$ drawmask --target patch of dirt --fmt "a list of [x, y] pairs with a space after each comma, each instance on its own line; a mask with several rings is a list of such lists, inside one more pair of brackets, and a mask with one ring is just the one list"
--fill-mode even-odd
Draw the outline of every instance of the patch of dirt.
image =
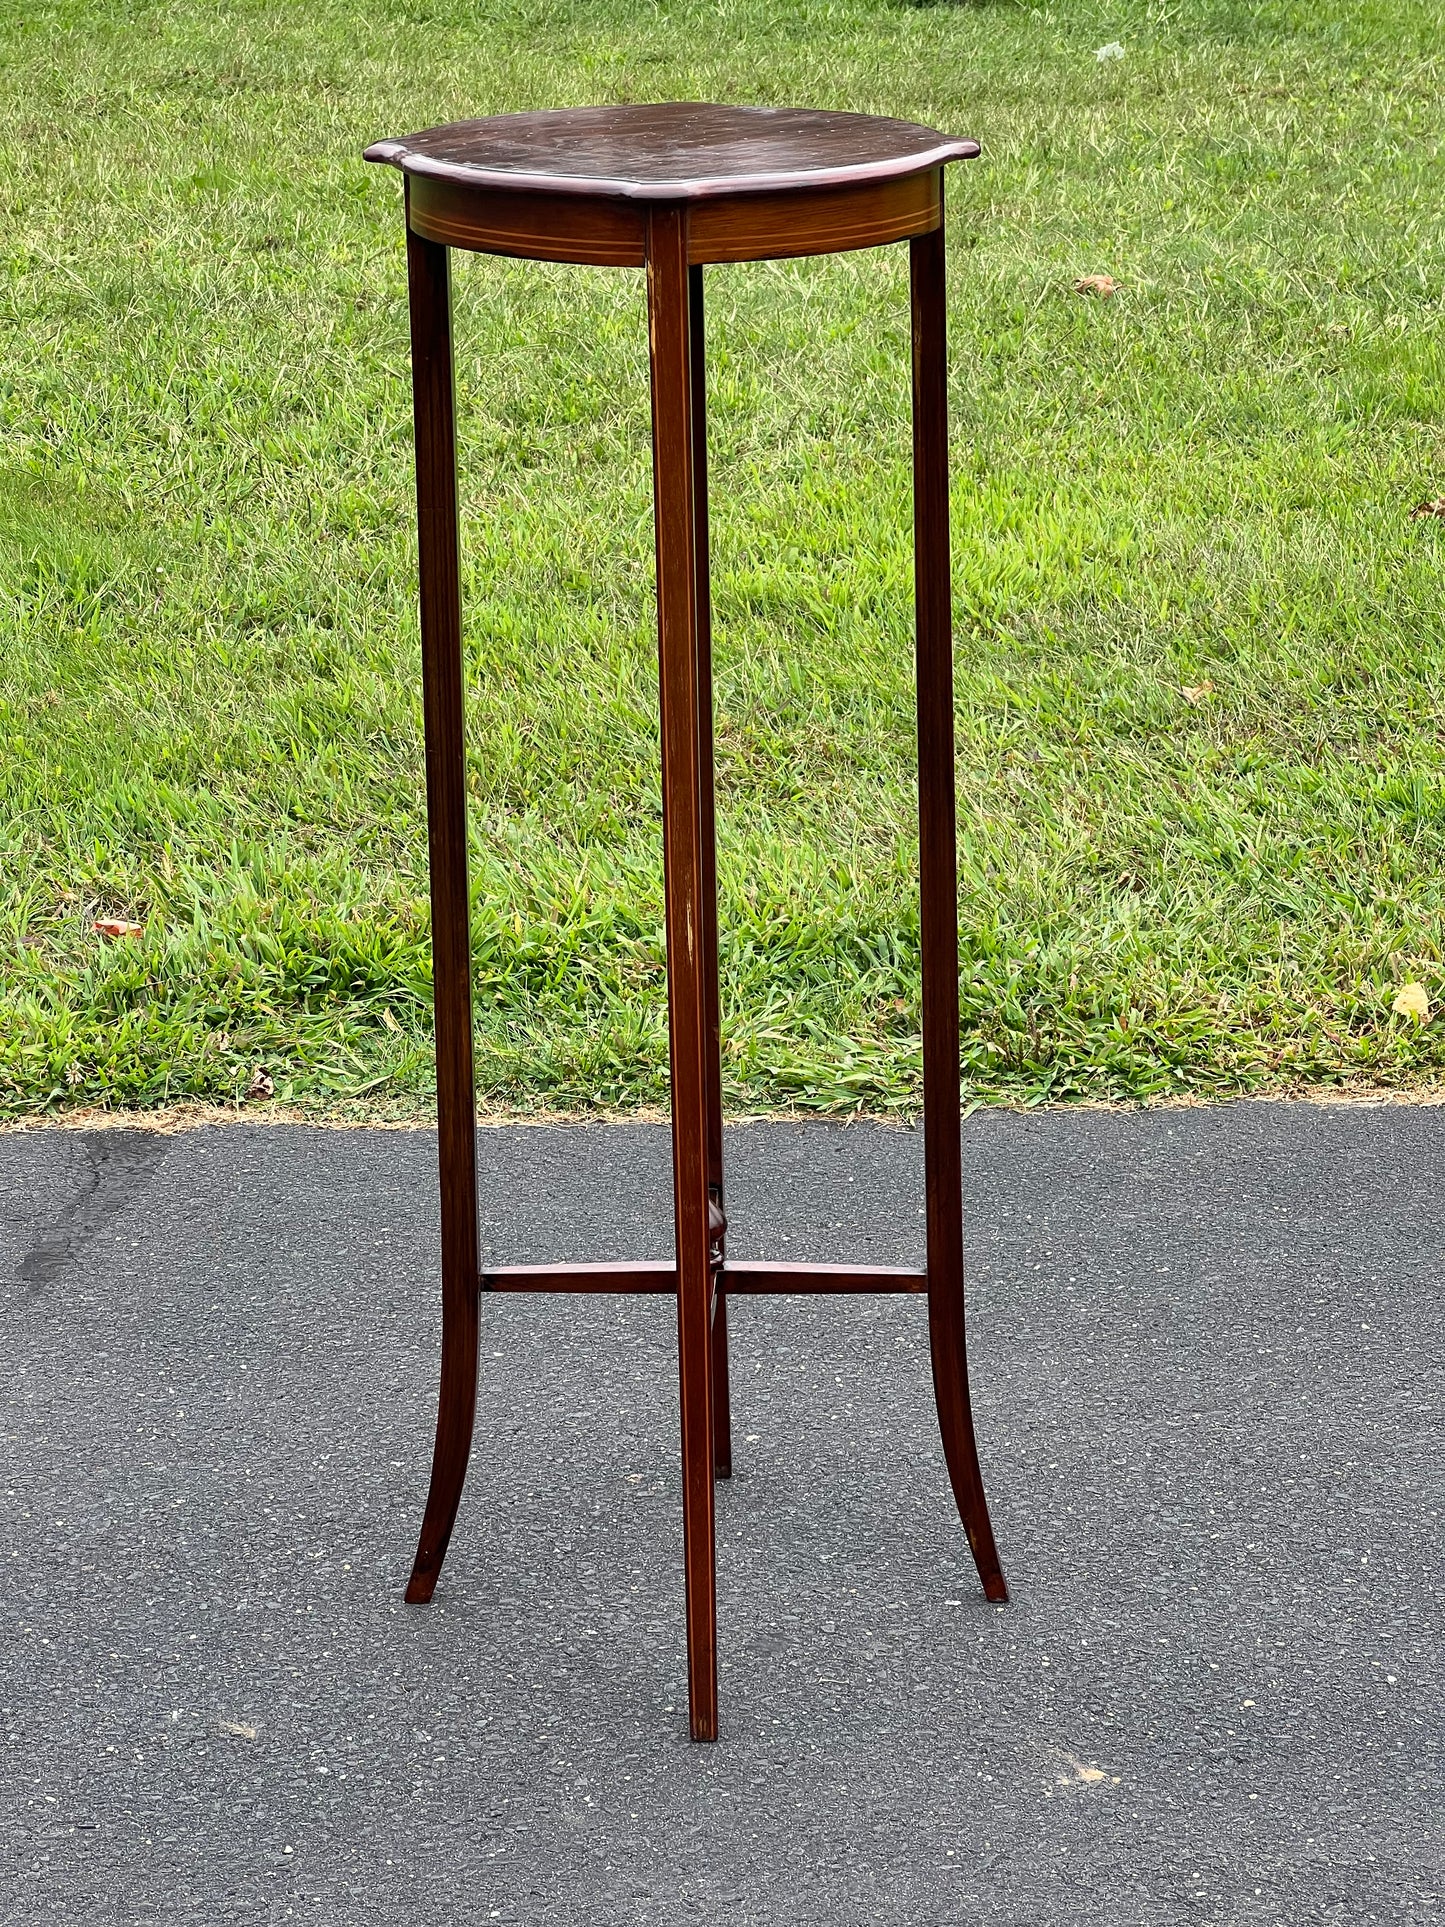
[[[227, 1104], [192, 1102], [145, 1110], [107, 1110], [93, 1107], [58, 1110], [0, 1121], [0, 1135], [42, 1130], [140, 1130], [166, 1134], [226, 1124], [306, 1126], [323, 1129], [431, 1130], [435, 1117], [359, 1107], [337, 1110], [271, 1103]], [[1363, 1083], [1334, 1086], [1285, 1086], [1225, 1096], [1190, 1094], [1148, 1100], [1076, 1099], [1057, 1104], [1031, 1104], [1020, 1100], [964, 1101], [965, 1116], [986, 1108], [1010, 1111], [1077, 1110], [1122, 1112], [1205, 1108], [1233, 1104], [1280, 1102], [1383, 1107], [1445, 1105], [1445, 1080], [1423, 1080], [1400, 1088]], [[568, 1111], [543, 1108], [484, 1107], [477, 1112], [478, 1128], [574, 1125], [580, 1127], [617, 1123], [667, 1124], [669, 1112], [658, 1106], [624, 1110]], [[917, 1128], [919, 1116], [854, 1112], [834, 1115], [782, 1107], [725, 1114], [729, 1124], [782, 1120], [787, 1122], [858, 1123], [900, 1129]]]

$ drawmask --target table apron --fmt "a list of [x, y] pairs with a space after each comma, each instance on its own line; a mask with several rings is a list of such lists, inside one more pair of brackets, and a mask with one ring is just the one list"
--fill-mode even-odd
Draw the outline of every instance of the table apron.
[[[942, 221], [941, 169], [903, 178], [806, 191], [760, 192], [687, 202], [688, 259], [691, 264], [772, 259], [857, 250], [907, 239], [936, 229]], [[643, 266], [646, 258], [649, 203], [637, 200], [580, 197], [575, 194], [475, 189], [444, 179], [414, 174], [407, 179], [407, 219], [412, 231], [428, 240], [468, 250], [531, 259], [613, 266]]]

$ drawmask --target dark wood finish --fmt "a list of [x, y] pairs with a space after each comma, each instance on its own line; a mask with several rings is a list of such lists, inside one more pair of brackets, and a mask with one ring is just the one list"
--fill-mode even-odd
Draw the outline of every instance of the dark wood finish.
[[646, 209], [643, 204], [588, 199], [530, 190], [488, 189], [427, 175], [409, 177], [409, 219], [414, 230], [442, 243], [475, 251], [537, 259], [598, 265], [642, 267], [646, 258]]
[[539, 111], [451, 123], [368, 146], [366, 159], [396, 165], [412, 176], [430, 176], [478, 189], [525, 191], [658, 203], [693, 202], [773, 191], [795, 193], [929, 173], [954, 160], [976, 157], [978, 144], [900, 119], [828, 111], [690, 103], [654, 103]]
[[851, 114], [675, 103], [599, 109], [559, 110], [457, 123], [369, 146], [366, 158], [402, 168], [411, 184], [411, 219], [416, 232], [448, 245], [523, 257], [619, 266], [643, 265], [649, 205], [686, 203], [689, 209], [689, 259], [693, 264], [783, 257], [858, 249], [908, 238], [939, 224], [942, 165], [977, 154], [977, 144], [907, 122]]
[[[964, 1333], [942, 166], [978, 150], [923, 127], [857, 116], [685, 104], [512, 116], [433, 130], [366, 150], [406, 173], [437, 1042], [443, 1317], [441, 1392], [431, 1484], [407, 1599], [430, 1599], [452, 1530], [470, 1449], [476, 1392], [479, 1293], [632, 1292], [674, 1296], [678, 1316], [690, 1729], [698, 1740], [717, 1737], [714, 1479], [731, 1473], [727, 1301], [738, 1294], [927, 1292], [934, 1387], [950, 1480], [988, 1598], [1007, 1598], [981, 1481], [970, 1408]], [[911, 244], [927, 1269], [730, 1260], [723, 1177], [702, 263], [847, 249], [907, 238]], [[647, 269], [652, 400], [675, 1233], [674, 1260], [480, 1268], [478, 1260], [454, 404], [447, 247]]]
[[919, 758], [920, 884], [926, 1219], [930, 1344], [937, 1407], [951, 1486], [988, 1599], [1005, 1601], [1007, 1591], [990, 1523], [972, 1426], [965, 1345], [962, 1203], [955, 798], [948, 461], [945, 262], [942, 226], [910, 243], [911, 280], [917, 695]]
[[686, 210], [678, 206], [654, 207], [649, 218], [647, 276], [652, 398], [667, 963], [668, 974], [675, 1235], [677, 1262], [685, 1577], [691, 1732], [695, 1739], [712, 1740], [717, 1734], [711, 1242], [708, 1154], [708, 1037], [703, 948], [703, 882], [700, 715], [690, 316]]
[[[709, 1256], [716, 1267], [726, 1262], [726, 1225], [724, 1197], [713, 743], [713, 715], [706, 414], [705, 303], [703, 268], [695, 264], [689, 267], [689, 356], [693, 459], [693, 511], [697, 693], [698, 711], [701, 949], [704, 1010], [708, 1185], [713, 1233]], [[731, 1478], [731, 1429], [726, 1288], [719, 1275], [713, 1300], [712, 1385], [714, 1473], [719, 1478]]]
[[[715, 1276], [715, 1303], [720, 1308], [725, 1292], [735, 1295], [794, 1295], [894, 1293], [923, 1294], [928, 1288], [926, 1271], [902, 1267], [731, 1260]], [[495, 1267], [482, 1271], [479, 1287], [483, 1293], [606, 1293], [672, 1295], [677, 1289], [678, 1266], [670, 1259], [614, 1262]]]
[[690, 215], [690, 260], [700, 263], [740, 262], [853, 251], [906, 239], [939, 223], [939, 170], [930, 174], [812, 190], [806, 194], [779, 191], [696, 203]]
[[464, 725], [450, 282], [447, 250], [408, 232], [408, 250], [418, 505], [420, 603], [438, 1092], [443, 1315], [441, 1384], [432, 1472], [421, 1532], [406, 1596], [414, 1604], [429, 1601], [447, 1549], [464, 1481], [474, 1422], [478, 1334], [478, 1248]]
[[[928, 230], [940, 221], [939, 171], [927, 174], [801, 192], [775, 192], [696, 202], [689, 212], [689, 259], [693, 264], [792, 257], [854, 250], [894, 242]], [[448, 178], [416, 173], [410, 176], [410, 218], [414, 231], [449, 245], [495, 254], [607, 266], [642, 266], [646, 247], [646, 204], [636, 201], [593, 199], [533, 189], [478, 187]]]

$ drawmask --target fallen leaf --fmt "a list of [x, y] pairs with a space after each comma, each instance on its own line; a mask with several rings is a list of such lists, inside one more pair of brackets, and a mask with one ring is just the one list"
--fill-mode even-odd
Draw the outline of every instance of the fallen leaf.
[[1410, 982], [1403, 985], [1395, 995], [1391, 1007], [1393, 1013], [1402, 1016], [1412, 1015], [1422, 1024], [1429, 1018], [1431, 1008], [1428, 994], [1424, 986], [1418, 982]]
[[1445, 519], [1445, 495], [1420, 501], [1410, 511], [1410, 519]]
[[381, 1014], [382, 1023], [389, 1030], [393, 1032], [399, 1032], [400, 1026], [389, 1007], [383, 1007]]
[[229, 1720], [219, 1717], [216, 1723], [219, 1731], [225, 1733], [250, 1740], [254, 1740], [257, 1736], [257, 1730], [253, 1725]]
[[1119, 285], [1110, 275], [1101, 273], [1082, 276], [1073, 283], [1076, 292], [1104, 299], [1112, 297], [1118, 290]]
[[95, 932], [109, 939], [136, 938], [144, 935], [144, 926], [121, 919], [99, 919], [94, 921], [92, 927]]
[[1086, 1763], [1065, 1749], [1051, 1749], [1068, 1771], [1056, 1774], [1056, 1783], [1062, 1785], [1099, 1785], [1110, 1777], [1105, 1770], [1091, 1763]]
[[268, 1098], [274, 1095], [274, 1081], [262, 1067], [255, 1067], [244, 1095], [249, 1099]]
[[228, 1052], [232, 1047], [232, 1036], [224, 1031], [215, 1035], [214, 1040], [216, 1049], [220, 1052]]
[[1189, 703], [1196, 706], [1206, 701], [1214, 691], [1215, 686], [1212, 680], [1206, 679], [1199, 684], [1182, 686], [1180, 692]]

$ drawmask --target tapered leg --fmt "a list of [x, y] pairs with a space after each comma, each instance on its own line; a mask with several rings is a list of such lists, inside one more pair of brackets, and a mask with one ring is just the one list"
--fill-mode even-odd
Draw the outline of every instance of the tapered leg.
[[430, 1599], [446, 1552], [462, 1490], [473, 1431], [477, 1372], [479, 1263], [476, 1198], [475, 1133], [457, 499], [448, 250], [407, 231], [415, 416], [421, 628], [437, 1060], [443, 1311], [441, 1384], [432, 1474], [421, 1533], [406, 1597], [417, 1604]]
[[[701, 941], [705, 1027], [705, 1067], [707, 1082], [707, 1158], [709, 1193], [722, 1223], [712, 1242], [716, 1260], [725, 1258], [726, 1223], [724, 1195], [719, 1016], [709, 549], [707, 476], [704, 288], [702, 265], [689, 267], [689, 345], [693, 480], [693, 502], [701, 870]], [[722, 1276], [716, 1286], [712, 1357], [714, 1468], [717, 1477], [731, 1477], [730, 1411], [726, 1293]]]
[[930, 1340], [937, 1407], [950, 1481], [987, 1598], [1002, 1602], [1008, 1595], [988, 1514], [971, 1416], [965, 1342], [961, 1174], [957, 916], [944, 258], [942, 226], [911, 241], [911, 261], [917, 683], [927, 1256]]
[[661, 731], [675, 1222], [678, 1300], [686, 1598], [691, 1734], [697, 1741], [717, 1738], [717, 1718], [712, 1375], [712, 1274], [710, 1265], [708, 1039], [703, 897], [701, 701], [698, 685], [696, 542], [686, 211], [679, 206], [655, 207], [649, 219], [647, 274], [650, 334], [660, 671]]

